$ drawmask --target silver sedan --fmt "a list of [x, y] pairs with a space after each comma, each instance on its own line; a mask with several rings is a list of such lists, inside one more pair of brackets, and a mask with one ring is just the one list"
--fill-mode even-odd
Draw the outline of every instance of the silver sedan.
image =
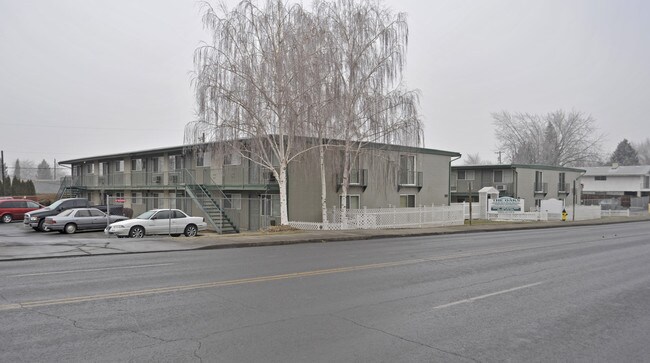
[[44, 224], [50, 231], [57, 231], [70, 234], [74, 233], [78, 230], [103, 230], [108, 224], [128, 219], [127, 217], [116, 215], [112, 215], [108, 216], [97, 208], [75, 208], [64, 211], [56, 216], [46, 217]]

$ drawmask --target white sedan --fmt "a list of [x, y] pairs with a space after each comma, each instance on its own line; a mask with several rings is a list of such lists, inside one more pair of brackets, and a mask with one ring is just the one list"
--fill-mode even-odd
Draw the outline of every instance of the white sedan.
[[169, 234], [173, 236], [178, 236], [182, 234], [189, 237], [196, 236], [197, 232], [207, 229], [207, 224], [202, 217], [195, 217], [189, 216], [181, 210], [175, 209], [155, 209], [146, 212], [132, 219], [118, 222], [110, 224], [105, 230], [105, 234], [121, 237], [141, 238], [146, 235], [165, 234]]

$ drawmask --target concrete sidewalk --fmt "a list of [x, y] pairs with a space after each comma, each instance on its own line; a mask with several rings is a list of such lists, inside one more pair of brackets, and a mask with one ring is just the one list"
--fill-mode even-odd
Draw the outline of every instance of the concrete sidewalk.
[[325, 231], [250, 232], [227, 235], [220, 235], [208, 232], [194, 238], [155, 236], [138, 239], [119, 239], [114, 237], [92, 238], [60, 239], [53, 235], [53, 243], [13, 243], [0, 245], [0, 261], [115, 254], [138, 253], [233, 248], [282, 245], [302, 243], [312, 243], [404, 237], [441, 235], [449, 234], [517, 230], [564, 227], [650, 221], [650, 215], [630, 217], [610, 217], [597, 220], [566, 222], [495, 222], [475, 221], [474, 225], [400, 229], [367, 230]]

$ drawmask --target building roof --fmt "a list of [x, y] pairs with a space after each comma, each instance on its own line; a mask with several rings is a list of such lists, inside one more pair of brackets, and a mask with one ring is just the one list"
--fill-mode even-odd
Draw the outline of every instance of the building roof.
[[545, 165], [523, 164], [483, 164], [479, 165], [464, 165], [452, 166], [452, 170], [456, 170], [461, 169], [466, 170], [489, 169], [524, 169], [547, 170], [564, 171], [581, 172], [585, 172], [584, 169], [568, 167], [555, 166]]
[[[204, 144], [185, 145], [179, 146], [158, 148], [136, 151], [125, 152], [74, 159], [61, 161], [57, 164], [67, 164], [80, 163], [98, 160], [122, 159], [126, 157], [135, 157], [147, 155], [166, 153], [181, 153], [186, 149], [209, 144], [210, 143]], [[362, 146], [364, 147], [391, 151], [399, 151], [409, 153], [431, 154], [455, 157], [460, 157], [461, 153], [434, 149], [397, 145], [374, 143], [368, 143]]]
[[641, 165], [639, 166], [615, 166], [593, 167], [587, 167], [583, 168], [586, 170], [585, 176], [633, 176], [650, 175], [650, 165]]

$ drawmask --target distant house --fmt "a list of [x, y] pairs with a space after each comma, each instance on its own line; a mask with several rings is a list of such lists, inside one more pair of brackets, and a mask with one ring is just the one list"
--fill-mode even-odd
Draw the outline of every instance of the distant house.
[[[137, 214], [149, 209], [175, 206], [186, 209], [196, 207], [194, 214], [202, 212], [207, 221], [220, 231], [223, 219], [232, 222], [228, 229], [241, 230], [257, 230], [279, 222], [279, 187], [274, 175], [238, 153], [220, 155], [210, 151], [213, 144], [202, 144], [191, 147], [181, 146], [87, 157], [59, 162], [71, 167], [72, 175], [64, 180], [60, 195], [72, 195], [85, 197], [98, 204], [103, 203], [107, 194], [114, 197]], [[449, 204], [449, 178], [451, 157], [460, 157], [460, 153], [430, 149], [382, 144], [363, 144], [361, 154], [353, 161], [346, 204], [348, 208], [413, 207], [424, 206]], [[289, 165], [287, 193], [288, 216], [290, 221], [321, 222], [321, 186], [318, 150], [314, 149]], [[327, 208], [341, 208], [342, 163], [328, 162], [326, 174]], [[333, 160], [341, 153], [340, 149], [333, 148], [328, 151]]]
[[495, 165], [474, 165], [452, 166], [450, 185], [452, 202], [474, 201], [478, 201], [478, 190], [484, 187], [493, 187], [499, 191], [499, 197], [504, 196], [525, 199], [524, 207], [526, 211], [539, 206], [542, 200], [553, 198], [563, 200], [568, 204], [572, 204], [575, 200], [579, 204], [581, 192], [579, 179], [586, 170], [574, 168], [539, 165], [510, 164], [499, 164]]
[[636, 166], [620, 166], [616, 163], [611, 166], [599, 167], [585, 167], [586, 172], [581, 181], [583, 188], [583, 192], [586, 198], [592, 197], [605, 198], [616, 198], [624, 196], [639, 197], [643, 197], [650, 196], [650, 165]]

